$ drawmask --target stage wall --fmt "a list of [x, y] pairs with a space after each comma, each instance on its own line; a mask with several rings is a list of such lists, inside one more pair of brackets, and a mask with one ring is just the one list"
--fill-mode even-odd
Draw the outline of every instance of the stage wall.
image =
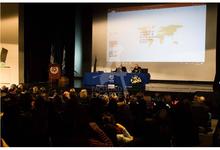
[[0, 68], [0, 86], [4, 85], [9, 86], [14, 83], [14, 84], [18, 84], [19, 82], [19, 33], [19, 18], [18, 13], [19, 15], [19, 9], [18, 4], [1, 4], [1, 20], [0, 24], [1, 30], [1, 41], [0, 52], [2, 48], [4, 48], [8, 50], [8, 55], [7, 53], [6, 61], [4, 65], [2, 64]]

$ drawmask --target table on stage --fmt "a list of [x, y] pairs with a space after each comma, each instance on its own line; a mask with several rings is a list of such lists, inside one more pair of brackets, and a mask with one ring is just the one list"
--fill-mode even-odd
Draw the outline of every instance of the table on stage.
[[135, 76], [136, 77], [140, 79], [141, 79], [141, 83], [138, 85], [144, 88], [146, 83], [147, 84], [148, 84], [150, 79], [150, 74], [146, 73], [136, 73], [118, 72], [112, 72], [108, 73], [100, 72], [92, 72], [90, 73], [85, 73], [83, 80], [83, 83], [84, 87], [94, 87], [98, 85], [103, 85], [114, 84], [118, 86], [123, 88], [123, 89], [127, 88], [132, 87], [132, 85], [131, 78], [132, 80]]

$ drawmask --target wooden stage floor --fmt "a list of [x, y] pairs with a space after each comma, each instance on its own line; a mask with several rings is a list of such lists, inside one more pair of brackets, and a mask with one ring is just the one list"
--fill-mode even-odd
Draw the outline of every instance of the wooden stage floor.
[[192, 93], [197, 91], [208, 92], [213, 92], [213, 85], [211, 84], [194, 84], [196, 83], [191, 84], [175, 83], [150, 83], [145, 85], [145, 90], [152, 91], [169, 92], [187, 92]]

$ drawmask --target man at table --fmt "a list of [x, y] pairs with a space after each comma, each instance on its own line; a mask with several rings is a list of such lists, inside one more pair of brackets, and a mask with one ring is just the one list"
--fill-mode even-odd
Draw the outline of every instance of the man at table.
[[127, 68], [121, 64], [119, 68], [118, 66], [114, 72], [127, 72]]
[[141, 67], [137, 64], [135, 64], [135, 66], [133, 70], [132, 69], [132, 73], [141, 73], [142, 71]]

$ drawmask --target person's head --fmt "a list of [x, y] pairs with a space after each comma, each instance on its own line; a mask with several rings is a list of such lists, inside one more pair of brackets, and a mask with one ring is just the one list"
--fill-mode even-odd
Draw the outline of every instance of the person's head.
[[9, 87], [9, 92], [12, 93], [16, 92], [17, 91], [17, 87], [16, 84], [11, 84], [10, 89]]
[[144, 95], [143, 98], [145, 102], [151, 102], [152, 100], [150, 95]]
[[144, 95], [144, 93], [143, 92], [140, 92], [136, 93], [137, 100], [138, 99], [142, 99]]
[[80, 98], [83, 99], [87, 98], [88, 96], [87, 90], [86, 89], [82, 89], [79, 94]]
[[37, 94], [39, 91], [38, 87], [36, 86], [35, 86], [32, 88], [32, 92], [33, 94]]
[[196, 101], [200, 103], [204, 103], [205, 102], [205, 98], [206, 97], [202, 96], [195, 95], [194, 97], [194, 101]]
[[202, 103], [206, 101], [204, 100], [206, 100], [204, 96], [200, 96], [199, 98], [199, 102], [203, 102]]
[[70, 88], [69, 93], [70, 91], [70, 96], [72, 97], [77, 96], [77, 92], [76, 92], [75, 88]]
[[46, 93], [46, 88], [45, 87], [41, 87], [40, 89], [40, 93]]
[[168, 104], [170, 104], [172, 102], [172, 98], [170, 94], [165, 94], [163, 97], [164, 102]]
[[102, 97], [102, 101], [105, 107], [106, 106], [109, 104], [109, 96], [107, 95], [103, 95]]
[[75, 88], [70, 88], [70, 93], [76, 93], [76, 92]]
[[147, 92], [144, 92], [143, 97], [144, 101], [147, 102], [151, 102], [152, 100], [151, 93]]
[[66, 91], [64, 91], [63, 95], [64, 99], [71, 99], [70, 96], [70, 92]]
[[109, 113], [105, 113], [103, 114], [102, 115], [102, 120], [103, 124], [114, 124], [112, 125], [116, 124], [116, 123], [115, 119], [113, 115]]
[[18, 86], [19, 91], [21, 91], [21, 92], [25, 90], [24, 88], [24, 84], [22, 83], [21, 82]]
[[137, 69], [139, 68], [139, 65], [137, 64], [135, 64], [134, 68]]
[[8, 89], [6, 86], [2, 86], [0, 92], [0, 97], [3, 97], [7, 95]]
[[16, 84], [11, 84], [10, 86], [10, 90], [11, 88], [12, 90], [16, 88], [17, 88]]
[[116, 93], [111, 93], [110, 98], [111, 101], [116, 101], [117, 102], [119, 98], [118, 97]]

